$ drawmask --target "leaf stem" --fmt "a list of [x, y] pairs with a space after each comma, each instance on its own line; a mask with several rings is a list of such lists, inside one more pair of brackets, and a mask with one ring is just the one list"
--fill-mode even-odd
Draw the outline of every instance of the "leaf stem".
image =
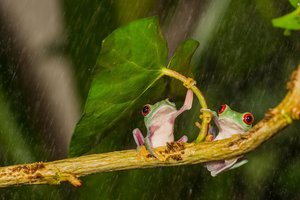
[[[197, 88], [196, 84], [192, 84], [193, 82], [195, 83], [195, 81], [194, 80], [179, 73], [173, 70], [166, 68], [162, 68], [162, 70], [161, 70], [164, 75], [174, 78], [184, 83], [182, 84], [189, 89], [191, 89], [198, 99], [201, 106], [201, 107], [206, 109], [208, 108], [207, 105], [206, 101], [202, 93], [198, 87]], [[203, 114], [198, 117], [203, 120], [201, 126], [200, 131], [196, 140], [196, 142], [200, 142], [204, 140], [207, 134], [208, 130], [208, 126], [211, 119], [211, 118], [210, 114], [206, 113]]]

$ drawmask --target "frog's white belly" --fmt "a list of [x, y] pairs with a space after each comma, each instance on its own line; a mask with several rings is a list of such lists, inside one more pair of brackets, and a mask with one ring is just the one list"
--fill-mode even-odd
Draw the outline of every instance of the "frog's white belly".
[[229, 138], [233, 135], [236, 134], [241, 134], [245, 132], [242, 128], [243, 127], [239, 127], [233, 124], [232, 126], [226, 125], [228, 126], [223, 126], [222, 128], [215, 139], [213, 140], [220, 140], [224, 139]]
[[156, 148], [157, 147], [162, 146], [166, 146], [167, 141], [168, 142], [172, 142], [174, 141], [174, 137], [173, 133], [174, 129], [174, 124], [169, 122], [165, 122], [162, 126], [159, 126], [159, 127], [155, 132], [150, 138], [152, 145], [152, 147]]

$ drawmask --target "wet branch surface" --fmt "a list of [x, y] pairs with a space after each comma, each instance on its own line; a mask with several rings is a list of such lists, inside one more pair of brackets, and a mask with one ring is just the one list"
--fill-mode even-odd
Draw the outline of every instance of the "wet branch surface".
[[99, 154], [95, 154], [73, 158], [66, 159], [50, 162], [41, 162], [28, 164], [9, 166], [0, 168], [0, 187], [4, 187], [28, 184], [59, 184], [64, 181], [68, 181], [75, 186], [80, 186], [81, 184], [79, 177], [101, 172], [106, 172], [131, 169], [148, 168], [162, 166], [172, 166], [196, 164], [216, 160], [223, 160], [238, 156], [250, 152], [269, 139], [281, 130], [296, 120], [300, 120], [300, 66], [292, 74], [290, 80], [287, 85], [288, 92], [284, 99], [275, 108], [271, 109], [266, 113], [264, 118], [245, 134], [241, 135], [238, 134], [228, 139], [209, 142], [195, 143], [172, 143], [167, 146], [156, 149], [165, 160], [161, 161], [150, 156], [146, 159], [138, 155], [136, 150], [125, 150]]

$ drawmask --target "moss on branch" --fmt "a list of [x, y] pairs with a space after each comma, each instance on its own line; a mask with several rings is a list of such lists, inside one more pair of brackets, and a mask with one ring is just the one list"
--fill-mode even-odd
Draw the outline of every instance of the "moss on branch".
[[27, 184], [58, 184], [64, 181], [68, 181], [75, 186], [80, 186], [81, 184], [79, 177], [101, 172], [106, 172], [142, 168], [146, 168], [162, 166], [166, 166], [185, 165], [201, 163], [209, 161], [227, 159], [248, 153], [253, 150], [279, 132], [293, 121], [300, 119], [300, 66], [294, 71], [288, 84], [288, 93], [279, 105], [267, 112], [264, 118], [245, 134], [241, 135], [238, 134], [228, 139], [209, 142], [184, 144], [180, 143], [174, 143], [170, 144], [166, 147], [162, 147], [158, 149], [166, 158], [166, 161], [160, 161], [154, 158], [144, 159], [138, 156], [136, 150], [128, 150], [83, 156], [44, 163], [40, 162], [38, 163], [9, 166], [0, 168], [0, 187], [4, 187]]

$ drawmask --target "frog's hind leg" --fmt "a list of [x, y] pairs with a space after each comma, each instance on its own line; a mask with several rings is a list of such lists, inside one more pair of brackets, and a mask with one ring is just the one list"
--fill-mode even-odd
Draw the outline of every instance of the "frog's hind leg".
[[[237, 159], [231, 159], [229, 160], [222, 161], [221, 160], [222, 164], [220, 162], [220, 164], [215, 170], [215, 167], [212, 167], [213, 170], [210, 170], [208, 167], [208, 170], [212, 173], [210, 174], [214, 177], [218, 175], [219, 173], [229, 170], [237, 161]], [[214, 165], [214, 162], [211, 164]], [[219, 162], [215, 162], [218, 163], [219, 165]]]
[[[218, 175], [219, 173], [233, 169], [237, 168], [247, 163], [249, 161], [245, 159], [240, 160], [241, 158], [242, 157], [237, 157], [239, 158], [236, 158], [228, 160], [223, 161], [223, 166], [218, 168], [213, 168], [215, 169], [211, 168], [211, 169], [208, 168], [209, 171], [211, 171], [211, 175], [214, 177]], [[213, 163], [214, 163], [213, 161], [212, 165], [213, 167]], [[215, 162], [218, 163], [218, 162], [219, 161]]]
[[237, 168], [247, 163], [249, 161], [246, 159], [242, 159], [244, 160], [241, 160], [236, 163], [231, 167], [230, 166], [230, 170], [233, 169]]

